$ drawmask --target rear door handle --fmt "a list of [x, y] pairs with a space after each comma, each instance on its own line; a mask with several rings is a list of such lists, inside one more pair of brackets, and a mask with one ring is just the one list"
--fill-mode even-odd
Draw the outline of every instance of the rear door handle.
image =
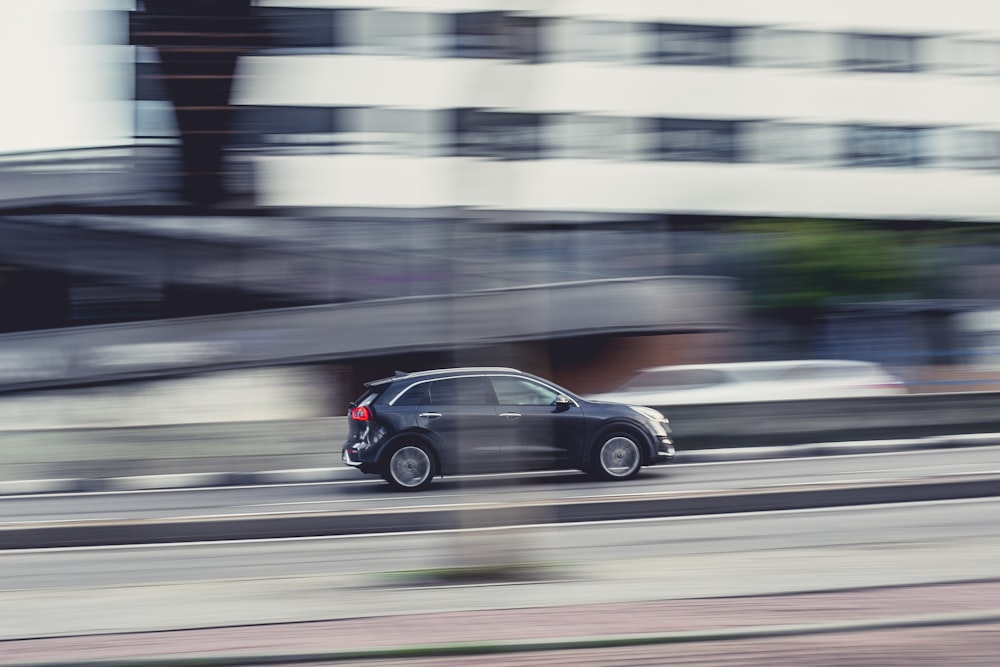
[[431, 419], [442, 417], [442, 413], [432, 412], [419, 413], [419, 417]]
[[511, 412], [506, 412], [504, 413], [500, 413], [499, 416], [504, 417], [510, 420], [516, 419], [521, 417], [521, 413]]

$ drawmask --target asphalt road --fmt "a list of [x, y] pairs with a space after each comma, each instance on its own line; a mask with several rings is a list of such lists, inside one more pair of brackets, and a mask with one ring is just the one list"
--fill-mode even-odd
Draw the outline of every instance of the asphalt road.
[[[114, 546], [0, 550], [0, 640], [66, 637], [0, 645], [45, 655], [73, 658], [78, 635], [97, 634], [90, 643], [125, 652], [136, 641], [143, 651], [182, 650], [163, 629], [221, 628], [201, 637], [202, 646], [239, 648], [221, 627], [260, 635], [254, 645], [297, 647], [296, 636], [334, 646], [368, 646], [364, 629], [376, 623], [392, 636], [393, 618], [424, 619], [447, 639], [458, 636], [441, 618], [463, 619], [472, 611], [515, 612], [524, 631], [533, 612], [541, 628], [547, 610], [571, 609], [596, 621], [610, 605], [665, 604], [717, 599], [727, 611], [734, 600], [765, 601], [751, 596], [967, 582], [955, 598], [989, 606], [1000, 574], [1000, 525], [994, 520], [1000, 507], [1000, 446], [804, 458], [677, 464], [648, 470], [638, 479], [624, 484], [594, 482], [578, 474], [512, 475], [448, 479], [422, 494], [396, 494], [378, 479], [346, 476], [338, 482], [182, 490], [0, 497], [0, 529], [66, 523], [83, 528], [132, 521], [136, 525], [168, 519], [178, 526], [209, 516], [245, 517], [389, 513], [404, 522], [412, 511], [532, 503], [569, 504], [593, 498], [630, 508], [653, 496], [721, 498], [712, 514], [621, 520], [615, 513], [609, 521], [376, 534]], [[791, 510], [779, 503], [759, 512], [728, 506], [775, 489], [836, 489], [861, 498], [880, 484], [891, 491], [875, 504]], [[956, 480], [988, 498], [893, 503], [892, 484]], [[441, 578], [441, 572], [501, 565], [524, 577], [464, 582]], [[989, 645], [973, 629], [955, 640], [955, 648], [991, 656]], [[619, 664], [621, 655], [587, 651], [586, 659]], [[360, 624], [353, 638], [335, 638], [348, 618]], [[936, 611], [929, 588], [930, 605], [898, 610], [903, 615]], [[607, 627], [636, 629], [622, 617]], [[509, 618], [499, 636], [516, 630]], [[818, 619], [829, 615], [822, 606], [812, 610]], [[339, 625], [297, 624], [306, 621], [335, 622]], [[555, 653], [523, 660], [549, 660]], [[743, 655], [735, 645], [725, 655]]]
[[[0, 628], [0, 639], [105, 632], [115, 632], [362, 617], [391, 614], [750, 595], [845, 588], [1000, 578], [1000, 498], [971, 500], [560, 525], [522, 528], [171, 545], [51, 549], [0, 552], [0, 609], [7, 610]], [[432, 585], [425, 577], [436, 568], [494, 562], [532, 563], [537, 578], [506, 585]], [[933, 609], [910, 609], [909, 614]]]
[[319, 512], [392, 511], [477, 505], [499, 505], [537, 501], [562, 503], [590, 499], [629, 499], [665, 494], [728, 494], [739, 491], [767, 489], [799, 489], [823, 485], [869, 485], [886, 482], [953, 479], [978, 476], [1000, 475], [1000, 446], [786, 459], [773, 459], [685, 464], [683, 452], [674, 464], [644, 469], [639, 478], [625, 482], [599, 482], [577, 472], [463, 477], [439, 480], [425, 493], [403, 493], [394, 491], [379, 478], [345, 470], [340, 482], [166, 490], [0, 496], [0, 528], [57, 523], [98, 522], [264, 515], [277, 516]]

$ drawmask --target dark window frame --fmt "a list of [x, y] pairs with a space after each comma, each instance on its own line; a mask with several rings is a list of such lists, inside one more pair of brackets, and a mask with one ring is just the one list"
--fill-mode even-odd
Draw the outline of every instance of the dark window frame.
[[451, 33], [453, 37], [452, 56], [460, 58], [505, 59], [534, 63], [541, 62], [543, 57], [542, 36], [547, 24], [546, 18], [528, 16], [522, 16], [503, 11], [486, 11], [460, 12], [454, 14]]
[[[738, 162], [740, 158], [737, 142], [737, 138], [741, 121], [708, 119], [659, 118], [657, 125], [658, 149], [656, 153], [658, 161], [679, 162], [700, 162], [729, 163]], [[672, 145], [668, 136], [696, 132], [712, 134], [712, 143], [699, 146], [695, 143], [689, 144], [689, 148], [677, 142]]]
[[[653, 63], [661, 65], [730, 67], [735, 65], [736, 46], [739, 30], [738, 26], [720, 25], [665, 23], [654, 23], [647, 26], [655, 36], [655, 42], [648, 57]], [[708, 53], [704, 47], [686, 50], [668, 50], [664, 48], [667, 35], [676, 35], [679, 41], [683, 36], [694, 39], [696, 43], [706, 44], [715, 40], [725, 48], [712, 49], [716, 53]]]
[[[917, 126], [895, 126], [868, 124], [852, 124], [846, 126], [843, 149], [843, 166], [857, 168], [909, 168], [922, 167], [931, 163], [933, 156], [928, 155], [926, 148], [927, 134], [932, 128]], [[869, 145], [879, 143], [887, 145], [891, 142], [898, 142], [904, 138], [908, 146], [907, 150], [902, 152], [891, 150], [880, 151], [868, 149], [860, 144], [865, 143]]]
[[[843, 38], [843, 52], [842, 67], [848, 71], [882, 73], [914, 73], [926, 69], [920, 59], [920, 45], [925, 38], [921, 36], [872, 33], [844, 33]], [[863, 52], [873, 51], [880, 46], [884, 48], [894, 48], [904, 45], [908, 52], [906, 58], [886, 57], [878, 57], [874, 54]]]
[[[505, 160], [533, 160], [542, 157], [541, 135], [543, 119], [543, 114], [501, 111], [473, 108], [462, 108], [453, 110], [453, 155], [461, 157], [475, 157]], [[520, 145], [514, 141], [519, 137], [513, 134], [515, 130], [529, 135], [528, 140]]]
[[345, 31], [339, 29], [346, 12], [359, 10], [336, 8], [314, 7], [259, 7], [254, 9], [258, 16], [262, 17], [267, 39], [265, 47], [268, 51], [301, 50], [312, 50], [331, 51], [346, 46], [340, 42]]

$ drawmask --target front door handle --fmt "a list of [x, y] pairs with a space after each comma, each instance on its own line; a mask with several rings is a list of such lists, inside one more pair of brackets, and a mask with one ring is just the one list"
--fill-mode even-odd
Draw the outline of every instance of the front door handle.
[[419, 417], [431, 419], [439, 418], [439, 417], [443, 416], [442, 413], [432, 412], [419, 413]]
[[500, 413], [499, 416], [507, 418], [509, 420], [517, 419], [521, 417], [521, 413], [511, 412], [506, 412], [504, 413]]

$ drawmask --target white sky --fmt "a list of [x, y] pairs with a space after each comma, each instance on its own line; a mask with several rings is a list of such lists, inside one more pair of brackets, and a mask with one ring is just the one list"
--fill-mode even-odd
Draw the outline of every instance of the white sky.
[[0, 153], [121, 144], [132, 142], [131, 77], [128, 55], [126, 17], [95, 9], [129, 9], [134, 3], [117, 0], [0, 0]]

